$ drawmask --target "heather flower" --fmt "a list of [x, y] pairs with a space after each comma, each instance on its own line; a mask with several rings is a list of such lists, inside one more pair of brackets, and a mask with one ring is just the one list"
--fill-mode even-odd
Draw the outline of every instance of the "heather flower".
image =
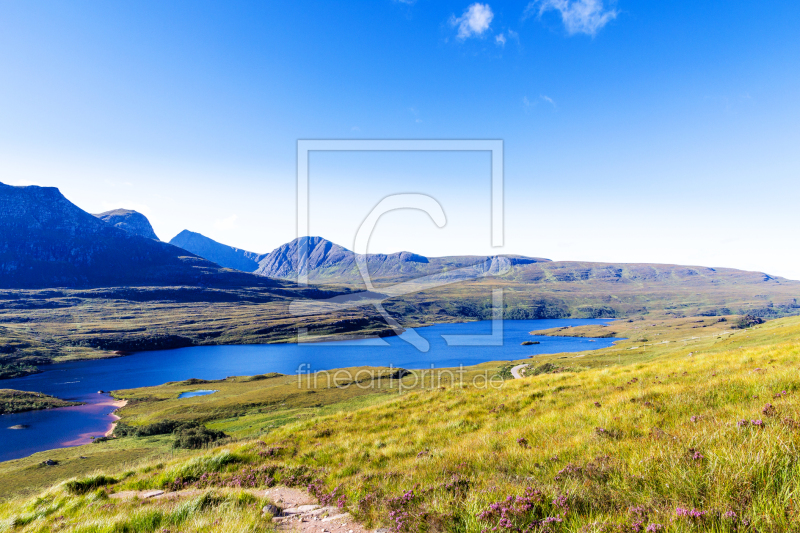
[[[478, 514], [477, 519], [485, 521], [497, 521], [497, 525], [492, 529], [493, 531], [504, 530], [521, 531], [514, 521], [521, 520], [530, 521], [530, 513], [534, 511], [544, 503], [545, 497], [541, 491], [529, 487], [522, 496], [509, 495], [505, 500], [493, 503], [487, 508]], [[534, 520], [533, 525], [538, 526], [552, 522], [561, 522], [559, 517], [547, 517], [540, 520]]]
[[748, 421], [743, 419], [738, 421], [737, 424], [738, 427], [746, 427], [750, 424], [749, 423]]
[[656, 523], [650, 523], [645, 530], [648, 533], [652, 533], [659, 532], [664, 530], [664, 526], [660, 524]]
[[594, 405], [595, 407], [600, 408], [601, 406], [600, 402], [596, 401], [595, 400]]
[[553, 500], [553, 505], [563, 510], [565, 514], [569, 509], [567, 497], [564, 495], [562, 495]]
[[785, 424], [792, 428], [796, 428], [800, 427], [800, 424], [793, 419], [789, 417], [786, 417], [782, 420], [784, 424]]
[[702, 519], [707, 515], [707, 511], [701, 511], [694, 508], [690, 509], [679, 507], [675, 510], [677, 518], [678, 517], [693, 519]]
[[763, 421], [760, 419], [756, 419], [758, 420], [751, 420], [751, 424], [758, 427], [763, 427], [764, 425]]
[[775, 416], [777, 412], [776, 408], [771, 404], [767, 403], [762, 409], [762, 414], [769, 417], [770, 416]]
[[517, 439], [517, 442], [520, 447], [527, 449], [529, 446], [528, 447], [528, 442], [525, 438], [521, 437]]
[[727, 519], [735, 520], [737, 515], [736, 514], [734, 511], [730, 511], [730, 510], [726, 512], [722, 515], [722, 516]]
[[691, 422], [695, 423], [701, 420], [702, 416], [696, 415], [694, 415], [690, 418]]
[[703, 455], [699, 452], [695, 452], [692, 456], [692, 459], [696, 461], [699, 461], [705, 459], [705, 456]]

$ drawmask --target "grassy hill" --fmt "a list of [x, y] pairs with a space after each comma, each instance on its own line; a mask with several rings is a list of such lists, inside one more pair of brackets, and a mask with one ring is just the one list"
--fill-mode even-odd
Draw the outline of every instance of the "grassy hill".
[[569, 262], [545, 262], [511, 268], [507, 275], [484, 278], [428, 289], [391, 299], [386, 305], [387, 309], [409, 321], [439, 321], [449, 316], [458, 316], [485, 319], [491, 318], [492, 289], [504, 289], [505, 317], [514, 319], [537, 318], [603, 318], [647, 315], [676, 317], [706, 315], [752, 314], [763, 317], [773, 318], [800, 313], [800, 282], [778, 278], [757, 272], [672, 265], [580, 263]]
[[[732, 329], [733, 317], [619, 321], [617, 334], [630, 336], [611, 348], [578, 354], [559, 354], [528, 360], [530, 377], [500, 382], [496, 387], [449, 383], [413, 387], [402, 395], [381, 389], [348, 400], [337, 395], [349, 389], [325, 389], [331, 397], [318, 402], [364, 401], [343, 409], [295, 405], [289, 395], [306, 400], [307, 390], [276, 392], [272, 385], [292, 387], [277, 377], [212, 384], [182, 383], [123, 393], [135, 401], [122, 411], [123, 421], [151, 423], [144, 415], [176, 417], [178, 404], [170, 399], [186, 387], [219, 388], [219, 393], [197, 398], [183, 417], [195, 412], [212, 428], [225, 427], [237, 440], [216, 449], [147, 458], [103, 470], [106, 477], [85, 477], [77, 483], [56, 486], [31, 499], [11, 499], [0, 506], [0, 517], [13, 531], [159, 531], [163, 529], [205, 531], [264, 531], [273, 527], [259, 512], [263, 499], [240, 492], [243, 488], [285, 484], [305, 487], [327, 501], [338, 502], [364, 522], [409, 531], [791, 531], [800, 518], [796, 502], [799, 487], [800, 405], [797, 363], [800, 352], [800, 318], [784, 318], [746, 329]], [[130, 502], [108, 499], [108, 492], [149, 488], [198, 490], [190, 500]], [[152, 437], [126, 437], [86, 448], [154, 446]], [[295, 410], [280, 423], [247, 423], [250, 417], [267, 416], [254, 410], [271, 408], [274, 421], [282, 407]], [[484, 366], [491, 375], [504, 375], [508, 362]], [[19, 470], [7, 463], [0, 466], [4, 480]], [[137, 402], [158, 406], [155, 410], [137, 408]], [[234, 415], [232, 405], [249, 405]], [[412, 384], [414, 374], [400, 380]]]
[[68, 401], [39, 393], [15, 390], [11, 389], [0, 389], [0, 415], [27, 411], [79, 405], [79, 402]]

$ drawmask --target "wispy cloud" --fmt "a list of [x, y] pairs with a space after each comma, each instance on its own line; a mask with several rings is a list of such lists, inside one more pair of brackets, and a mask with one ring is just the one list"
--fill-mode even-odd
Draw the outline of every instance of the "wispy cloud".
[[537, 106], [540, 102], [544, 102], [551, 105], [555, 110], [557, 107], [555, 101], [547, 95], [540, 95], [539, 98], [532, 101], [525, 95], [522, 100], [523, 106], [526, 112]]
[[233, 229], [236, 227], [236, 223], [238, 219], [238, 215], [234, 214], [224, 219], [219, 219], [215, 220], [214, 225], [216, 229], [227, 230]]
[[604, 7], [603, 0], [534, 0], [527, 5], [522, 18], [533, 16], [541, 17], [545, 12], [552, 11], [559, 12], [565, 28], [570, 35], [581, 33], [593, 36], [609, 22], [617, 17], [618, 11], [614, 9]]
[[460, 17], [451, 16], [450, 23], [453, 27], [458, 27], [457, 37], [462, 40], [471, 37], [477, 37], [481, 36], [488, 31], [494, 15], [489, 5], [476, 2], [468, 7]]
[[519, 34], [513, 30], [508, 29], [504, 32], [499, 32], [495, 37], [495, 43], [502, 48], [505, 48], [505, 45], [510, 41], [516, 41], [517, 46], [521, 46], [520, 43]]

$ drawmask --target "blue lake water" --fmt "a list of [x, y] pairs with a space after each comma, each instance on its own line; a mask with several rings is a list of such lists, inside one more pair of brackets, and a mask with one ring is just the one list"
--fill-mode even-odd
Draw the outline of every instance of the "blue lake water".
[[[522, 359], [532, 355], [592, 350], [610, 346], [615, 339], [597, 339], [532, 336], [529, 331], [609, 322], [602, 319], [554, 319], [550, 320], [503, 320], [502, 345], [491, 345], [492, 321], [437, 325], [413, 330], [429, 343], [428, 352], [422, 352], [403, 339], [414, 336], [411, 332], [395, 337], [344, 342], [290, 344], [205, 346], [138, 353], [130, 356], [99, 360], [88, 360], [45, 366], [40, 374], [0, 381], [0, 387], [39, 392], [65, 399], [87, 402], [87, 405], [6, 415], [0, 416], [0, 461], [20, 458], [39, 451], [86, 443], [107, 431], [114, 420], [112, 399], [109, 395], [97, 392], [157, 385], [192, 378], [212, 380], [237, 375], [251, 375], [275, 372], [287, 374], [359, 366], [389, 366], [418, 369], [468, 366], [490, 361], [506, 361]], [[459, 340], [451, 337], [449, 346], [444, 337], [450, 335], [482, 335], [484, 339], [471, 339], [468, 345], [452, 345]], [[540, 341], [537, 345], [521, 346], [522, 341]], [[8, 429], [15, 425], [26, 425], [26, 429]]]
[[208, 395], [219, 391], [215, 390], [212, 390], [198, 389], [200, 390], [195, 390], [179, 394], [178, 398], [189, 398]]

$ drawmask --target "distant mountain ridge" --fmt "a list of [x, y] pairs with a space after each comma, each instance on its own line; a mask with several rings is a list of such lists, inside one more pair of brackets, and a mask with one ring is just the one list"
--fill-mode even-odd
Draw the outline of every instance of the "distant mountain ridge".
[[67, 200], [56, 188], [35, 186], [17, 187], [0, 183], [0, 288], [85, 287], [132, 285], [207, 285], [214, 284], [265, 285], [263, 278], [225, 270], [216, 264], [169, 244], [144, 237], [116, 227], [82, 210]]
[[[515, 256], [479, 256], [425, 257], [408, 251], [389, 254], [367, 254], [366, 261], [376, 292], [390, 298], [385, 309], [409, 321], [439, 321], [448, 317], [491, 318], [492, 290], [504, 289], [505, 318], [615, 317], [659, 311], [680, 315], [757, 313], [766, 317], [800, 312], [800, 283], [764, 274], [731, 269], [673, 265], [590, 263]], [[264, 255], [238, 250], [198, 235], [188, 236], [209, 247], [202, 253], [225, 252], [242, 268], [255, 268], [256, 275], [224, 267], [174, 245], [147, 238], [107, 223], [70, 203], [55, 187], [17, 187], [0, 184], [0, 288], [12, 289], [126, 287], [140, 287], [145, 292], [155, 291], [155, 287], [197, 288], [267, 288], [258, 300], [333, 297], [364, 289], [356, 253], [320, 237], [305, 237], [293, 240]], [[302, 274], [315, 286], [303, 288], [288, 282]], [[273, 316], [292, 324], [296, 321], [283, 310]], [[305, 248], [306, 257], [298, 261], [298, 253]], [[347, 319], [360, 320], [355, 311]]]
[[[362, 278], [357, 263], [355, 253], [339, 245], [317, 236], [294, 239], [260, 258], [256, 274], [274, 278], [296, 281], [301, 273], [306, 274], [309, 282], [326, 283], [362, 283]], [[505, 260], [510, 266], [550, 262], [549, 259], [518, 256], [467, 256], [427, 257], [406, 251], [389, 254], [367, 254], [367, 267], [372, 280], [384, 282], [395, 282], [444, 273], [455, 269], [470, 268], [477, 269], [477, 273], [495, 272], [502, 269], [500, 263]], [[299, 256], [303, 244], [306, 245], [304, 257]]]
[[133, 210], [123, 209], [116, 209], [93, 215], [96, 217], [114, 226], [127, 231], [131, 233], [155, 240], [159, 240], [146, 216]]
[[172, 239], [169, 243], [225, 267], [246, 272], [253, 272], [259, 268], [259, 262], [260, 255], [255, 253], [233, 247], [220, 243], [201, 234], [187, 230], [183, 230]]

